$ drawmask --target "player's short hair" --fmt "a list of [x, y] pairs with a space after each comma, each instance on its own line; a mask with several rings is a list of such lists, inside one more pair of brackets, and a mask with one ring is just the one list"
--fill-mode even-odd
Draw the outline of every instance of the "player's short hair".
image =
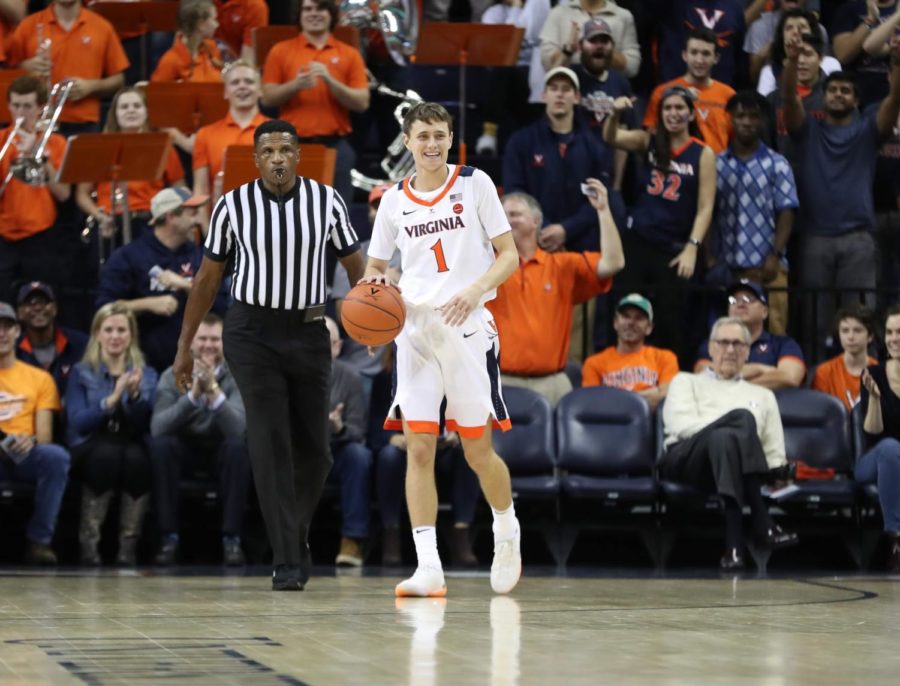
[[705, 27], [699, 27], [691, 30], [688, 34], [685, 40], [685, 49], [691, 39], [714, 45], [714, 53], [718, 54], [719, 50], [719, 44], [717, 34], [712, 30]]
[[268, 134], [279, 133], [287, 133], [291, 135], [295, 143], [299, 143], [299, 138], [294, 126], [286, 121], [278, 119], [272, 119], [264, 122], [257, 127], [254, 133], [254, 148], [258, 145], [261, 136]]
[[428, 123], [444, 122], [447, 123], [449, 132], [452, 134], [453, 130], [453, 122], [452, 117], [448, 111], [443, 106], [438, 103], [430, 102], [419, 102], [408, 109], [404, 116], [402, 129], [404, 134], [409, 135], [412, 125], [417, 121]]
[[48, 91], [44, 80], [30, 74], [26, 74], [15, 79], [10, 84], [8, 91], [8, 101], [12, 94], [21, 95], [27, 95], [31, 93], [36, 93], [38, 106], [46, 104], [48, 97]]

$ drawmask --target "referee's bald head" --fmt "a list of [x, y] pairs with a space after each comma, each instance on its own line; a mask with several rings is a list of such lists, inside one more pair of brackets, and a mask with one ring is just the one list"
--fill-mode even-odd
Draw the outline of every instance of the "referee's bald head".
[[290, 134], [294, 143], [299, 143], [299, 138], [294, 126], [286, 121], [278, 119], [273, 119], [265, 122], [256, 128], [254, 135], [254, 146], [256, 147], [259, 143], [260, 137], [267, 134], [282, 133]]

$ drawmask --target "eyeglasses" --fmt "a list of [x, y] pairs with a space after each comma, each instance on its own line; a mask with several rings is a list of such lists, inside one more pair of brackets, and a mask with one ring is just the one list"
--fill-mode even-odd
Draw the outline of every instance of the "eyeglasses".
[[749, 295], [744, 294], [736, 296], [733, 295], [728, 297], [728, 302], [730, 305], [745, 304], [751, 304], [760, 301], [756, 297]]
[[748, 346], [748, 345], [745, 341], [733, 339], [714, 339], [711, 341], [724, 349], [726, 349], [730, 347], [736, 350], [740, 350]]

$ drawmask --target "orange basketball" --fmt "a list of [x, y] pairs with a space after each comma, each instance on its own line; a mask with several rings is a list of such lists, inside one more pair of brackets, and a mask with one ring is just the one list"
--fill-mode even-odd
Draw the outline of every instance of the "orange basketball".
[[368, 346], [379, 346], [390, 342], [396, 337], [404, 326], [406, 311], [401, 295], [395, 287], [388, 287], [378, 284], [360, 284], [351, 289], [341, 304], [341, 322], [348, 335], [359, 343]]

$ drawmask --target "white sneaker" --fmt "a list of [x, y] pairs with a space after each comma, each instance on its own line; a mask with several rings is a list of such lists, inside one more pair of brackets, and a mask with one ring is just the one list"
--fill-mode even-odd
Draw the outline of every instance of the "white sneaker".
[[512, 591], [517, 584], [520, 577], [522, 568], [520, 548], [521, 534], [520, 528], [517, 521], [515, 534], [512, 538], [498, 541], [495, 540], [494, 553], [490, 576], [491, 586], [494, 592], [503, 594]]
[[477, 140], [475, 149], [476, 154], [497, 156], [497, 139], [495, 135], [483, 134]]
[[427, 566], [417, 568], [413, 576], [398, 584], [395, 589], [395, 597], [446, 597], [447, 591], [443, 571], [439, 568]]

